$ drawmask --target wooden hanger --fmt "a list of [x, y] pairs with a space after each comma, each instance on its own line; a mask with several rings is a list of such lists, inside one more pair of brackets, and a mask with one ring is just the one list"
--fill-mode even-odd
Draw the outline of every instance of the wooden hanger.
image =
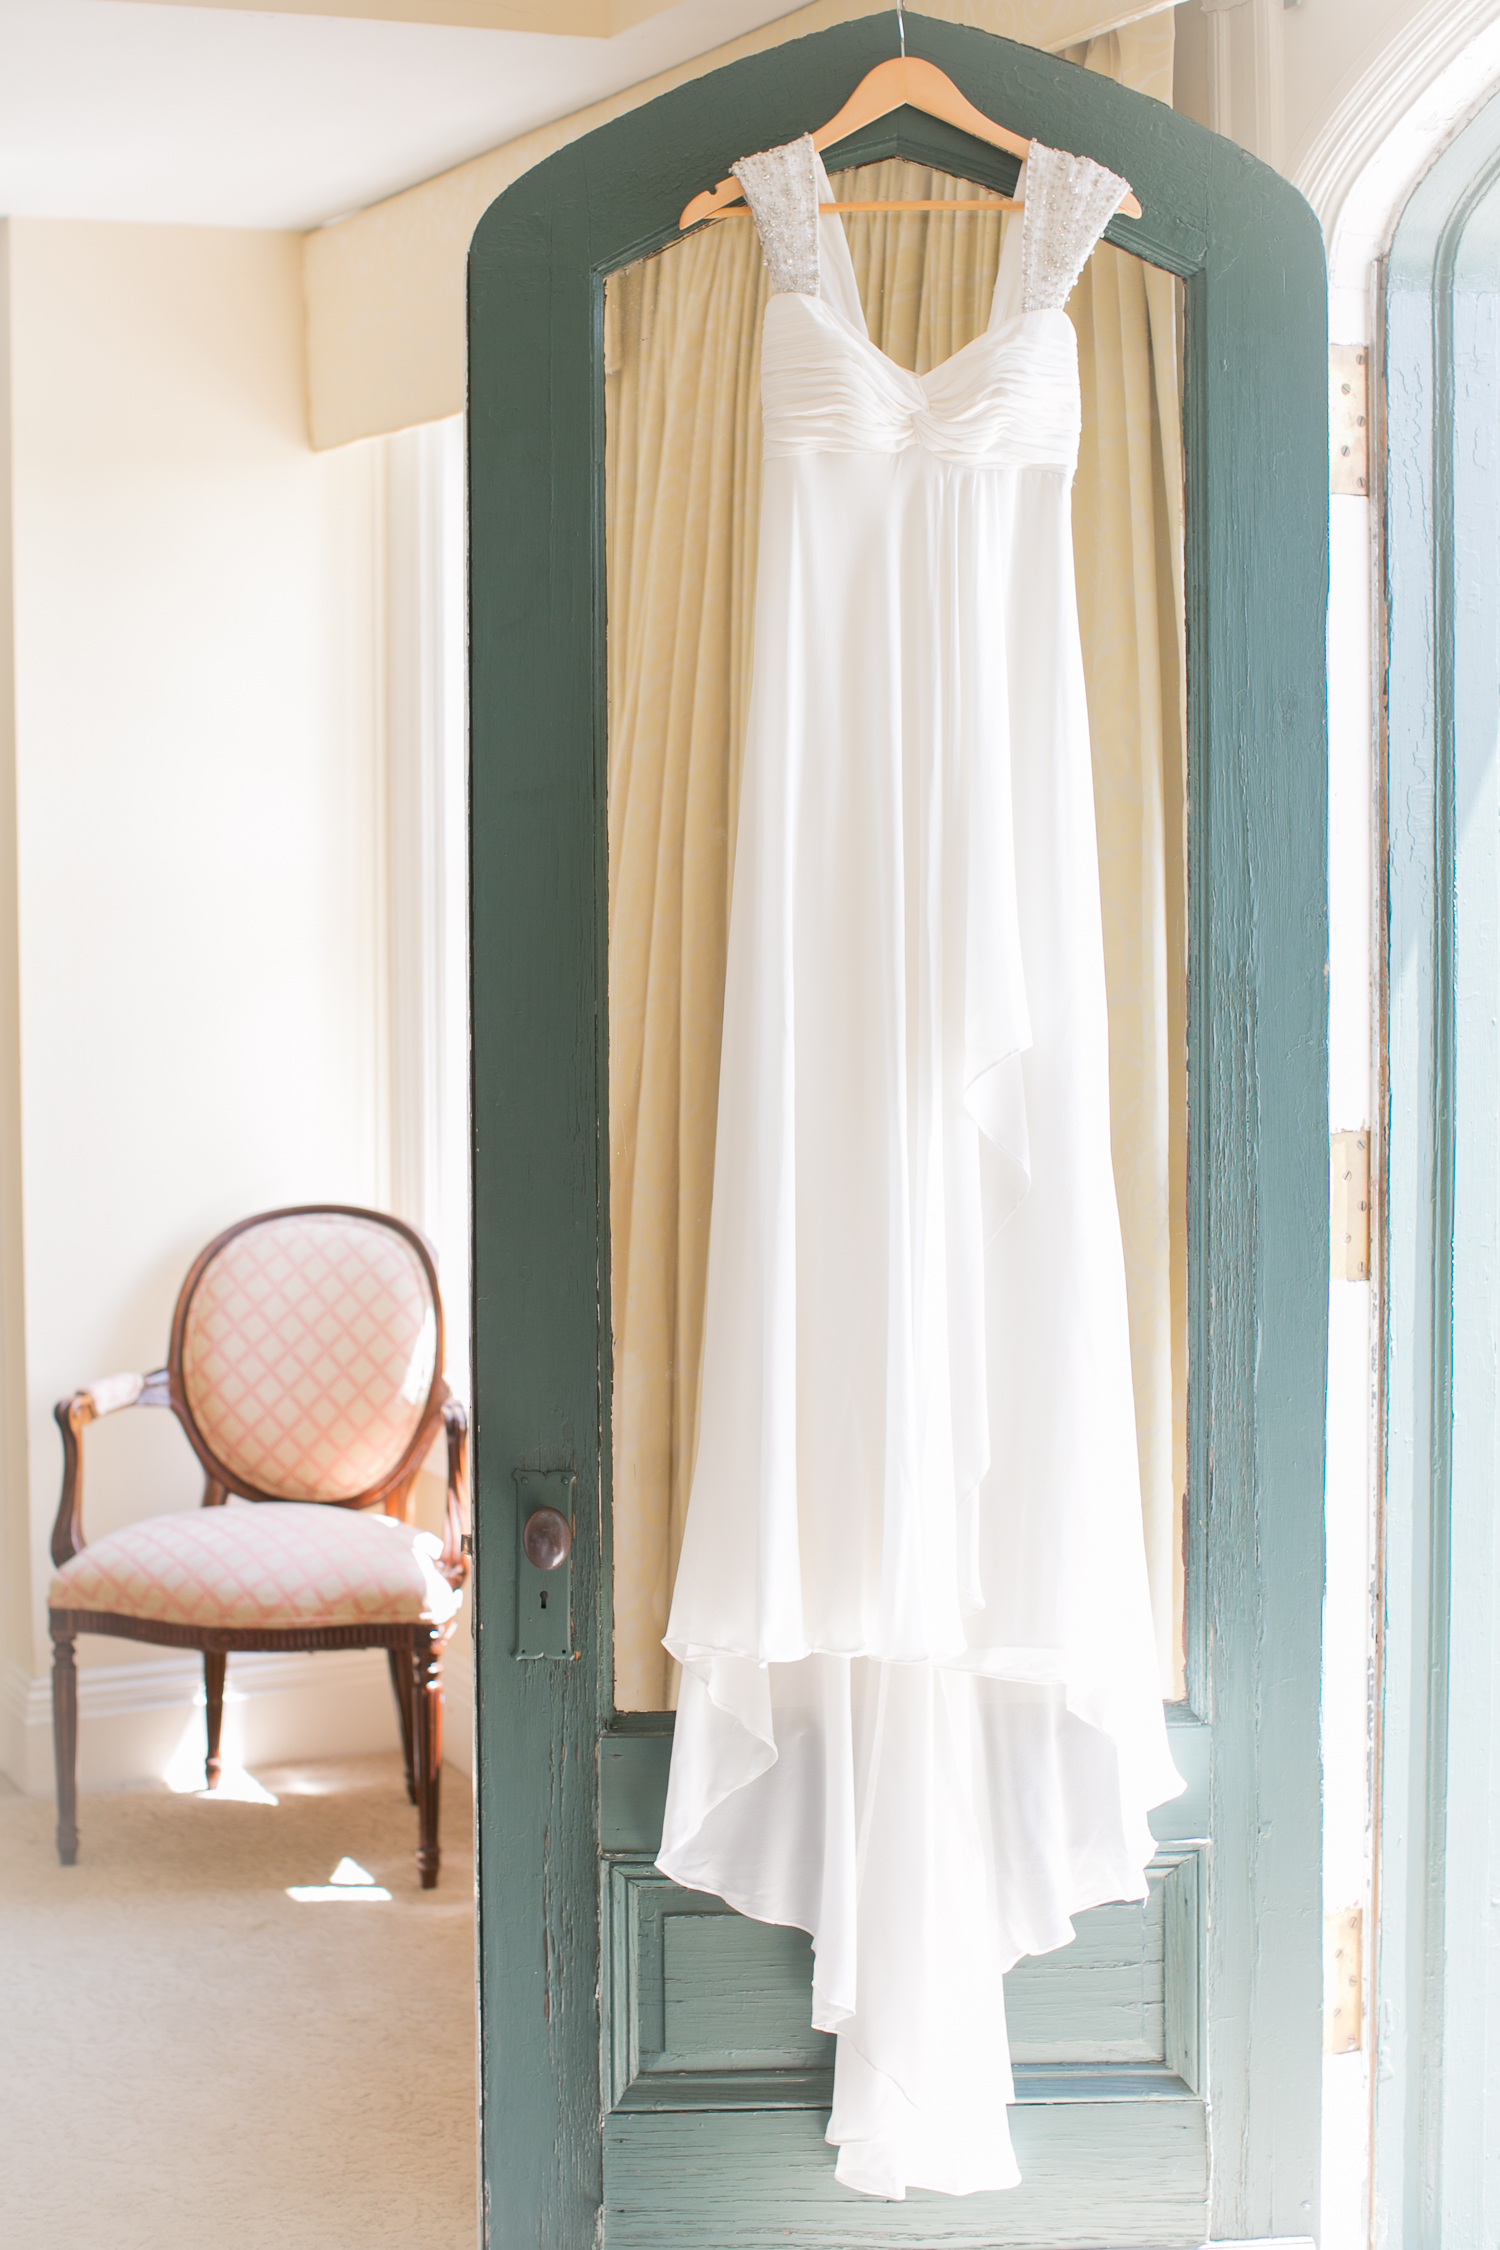
[[[904, 53], [875, 66], [863, 78], [837, 114], [811, 136], [819, 152], [905, 105], [952, 125], [978, 139], [1016, 154], [1024, 161], [1031, 142], [982, 115], [940, 67]], [[1003, 210], [1021, 208], [1017, 198], [996, 197], [983, 199], [903, 199], [819, 203], [822, 212], [922, 210], [935, 211]], [[682, 230], [717, 215], [747, 215], [739, 181], [732, 176], [694, 198], [682, 211], [679, 224]], [[1128, 190], [1117, 208], [1130, 217], [1141, 217], [1141, 204]]]

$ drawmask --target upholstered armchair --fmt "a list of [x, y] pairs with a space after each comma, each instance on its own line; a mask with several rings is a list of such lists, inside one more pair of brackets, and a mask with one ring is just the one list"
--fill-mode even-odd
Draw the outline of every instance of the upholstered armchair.
[[[442, 1649], [453, 1630], [467, 1568], [462, 1516], [467, 1417], [443, 1380], [443, 1319], [435, 1265], [420, 1235], [396, 1219], [358, 1207], [316, 1206], [261, 1213], [219, 1234], [194, 1263], [177, 1298], [165, 1368], [96, 1381], [55, 1407], [66, 1456], [49, 1597], [60, 1860], [76, 1861], [77, 1634], [96, 1633], [203, 1651], [207, 1710], [207, 1786], [217, 1785], [226, 1661], [231, 1651], [385, 1647], [400, 1719], [408, 1793], [418, 1809], [420, 1885], [437, 1883]], [[174, 1411], [206, 1474], [202, 1508], [144, 1520], [83, 1543], [81, 1433], [101, 1416], [139, 1406]], [[411, 1524], [414, 1482], [441, 1424], [447, 1436], [447, 1515], [442, 1539]]]

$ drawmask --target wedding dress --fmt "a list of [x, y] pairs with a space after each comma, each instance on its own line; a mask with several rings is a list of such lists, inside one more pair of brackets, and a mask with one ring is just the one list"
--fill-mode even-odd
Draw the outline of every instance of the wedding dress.
[[870, 343], [826, 172], [807, 138], [738, 164], [773, 279], [763, 338], [764, 487], [752, 686], [729, 935], [698, 1453], [666, 1644], [683, 1667], [660, 1869], [751, 1916], [813, 1933], [813, 2023], [838, 2035], [830, 2138], [845, 2185], [890, 2198], [914, 2184], [956, 2193], [1014, 2185], [1002, 1976], [1018, 1957], [1065, 1945], [1081, 1908], [1145, 1895], [1149, 1808], [1181, 1790], [1167, 1747], [1148, 1603], [1120, 1232], [1111, 1167], [1106, 1006], [1088, 726], [1074, 590], [1069, 495], [1081, 429], [1076, 344], [1062, 305], [1126, 184], [1094, 163], [1033, 145], [985, 333], [921, 379]]

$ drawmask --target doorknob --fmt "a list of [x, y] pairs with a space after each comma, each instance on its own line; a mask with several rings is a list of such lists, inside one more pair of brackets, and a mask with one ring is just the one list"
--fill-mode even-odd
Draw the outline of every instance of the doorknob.
[[571, 1616], [571, 1552], [577, 1476], [571, 1468], [549, 1470], [515, 1469], [516, 1503], [511, 1536], [516, 1540], [516, 1657], [525, 1659], [544, 1658], [570, 1660], [573, 1656]]
[[542, 1571], [551, 1571], [560, 1567], [569, 1557], [572, 1541], [571, 1527], [566, 1517], [557, 1509], [543, 1506], [534, 1510], [526, 1518], [522, 1534], [523, 1551], [534, 1567]]

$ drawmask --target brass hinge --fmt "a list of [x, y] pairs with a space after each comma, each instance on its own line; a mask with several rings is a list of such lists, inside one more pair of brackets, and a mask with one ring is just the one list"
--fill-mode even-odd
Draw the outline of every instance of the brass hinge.
[[1369, 1132], [1365, 1129], [1334, 1132], [1330, 1144], [1331, 1277], [1336, 1280], [1363, 1281], [1369, 1278], [1370, 1222]]
[[1330, 493], [1364, 496], [1368, 494], [1369, 455], [1368, 448], [1368, 347], [1361, 345], [1331, 345], [1329, 350], [1330, 438]]
[[1352, 1907], [1325, 1916], [1324, 1943], [1324, 2052], [1333, 2055], [1358, 2052], [1362, 2041], [1362, 1908]]

